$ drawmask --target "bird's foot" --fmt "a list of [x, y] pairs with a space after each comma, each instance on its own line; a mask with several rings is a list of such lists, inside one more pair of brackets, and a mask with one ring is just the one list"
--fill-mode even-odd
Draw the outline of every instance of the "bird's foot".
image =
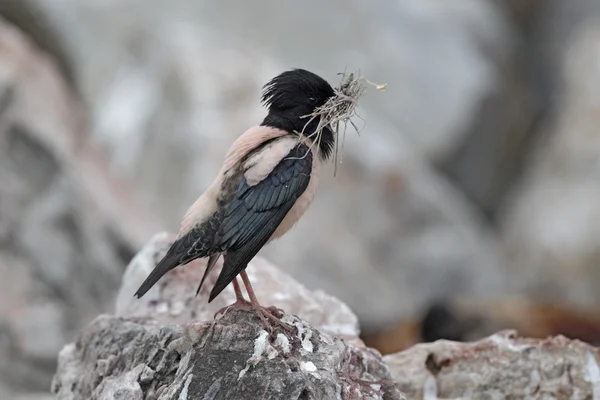
[[292, 333], [295, 331], [294, 327], [289, 324], [282, 321], [281, 318], [283, 312], [274, 306], [266, 307], [259, 305], [251, 305], [253, 311], [257, 313], [270, 335], [273, 335], [275, 325], [280, 327], [287, 332]]
[[278, 326], [287, 332], [292, 333], [295, 331], [294, 327], [284, 322], [280, 319], [283, 313], [281, 310], [273, 306], [265, 307], [259, 304], [255, 304], [243, 299], [238, 299], [236, 302], [228, 306], [222, 308], [215, 313], [215, 319], [220, 313], [223, 317], [229, 310], [236, 310], [252, 312], [256, 313], [258, 315], [269, 334], [273, 335], [275, 326]]

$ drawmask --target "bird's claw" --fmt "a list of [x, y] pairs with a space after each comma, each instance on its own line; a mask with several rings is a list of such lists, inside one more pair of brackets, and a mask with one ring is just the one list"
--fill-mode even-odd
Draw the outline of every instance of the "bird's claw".
[[289, 333], [294, 333], [294, 327], [282, 321], [278, 315], [280, 315], [280, 310], [273, 306], [269, 307], [258, 306], [253, 309], [258, 313], [258, 314], [270, 335], [273, 335], [274, 329], [274, 325], [280, 327]]
[[228, 306], [223, 307], [216, 312], [214, 316], [215, 320], [221, 313], [221, 317], [225, 315], [229, 311], [233, 309], [238, 310], [253, 312], [258, 315], [269, 334], [272, 336], [274, 332], [274, 327], [277, 326], [290, 333], [294, 333], [294, 327], [282, 321], [279, 316], [281, 314], [281, 310], [273, 306], [267, 307], [259, 305], [254, 305], [250, 302], [239, 298], [236, 302]]

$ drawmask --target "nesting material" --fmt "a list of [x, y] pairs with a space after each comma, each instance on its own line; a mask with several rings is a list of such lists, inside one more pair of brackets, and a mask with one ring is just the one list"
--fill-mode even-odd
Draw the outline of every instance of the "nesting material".
[[[334, 157], [334, 177], [336, 173], [338, 161], [342, 162], [343, 147], [347, 128], [349, 123], [359, 135], [360, 130], [352, 119], [355, 117], [362, 119], [356, 112], [358, 101], [365, 93], [368, 86], [374, 86], [377, 90], [384, 91], [387, 89], [387, 84], [376, 84], [371, 82], [359, 73], [341, 73], [342, 77], [339, 87], [334, 88], [335, 96], [329, 99], [323, 106], [319, 107], [311, 114], [304, 116], [308, 119], [304, 129], [314, 120], [318, 118], [319, 122], [316, 131], [307, 137], [315, 137], [314, 143], [319, 144], [323, 129], [327, 126], [331, 126], [335, 132], [336, 138], [336, 145]], [[340, 137], [342, 133], [342, 138], [341, 149], [339, 145]]]

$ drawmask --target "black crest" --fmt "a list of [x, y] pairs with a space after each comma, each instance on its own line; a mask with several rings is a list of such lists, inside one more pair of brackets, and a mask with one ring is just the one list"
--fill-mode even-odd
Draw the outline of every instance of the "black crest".
[[[293, 69], [282, 73], [271, 80], [264, 87], [261, 100], [270, 111], [262, 124], [285, 130], [291, 133], [296, 132], [301, 132], [312, 139], [316, 139], [314, 133], [319, 122], [316, 118], [310, 124], [308, 115], [312, 114], [316, 108], [325, 104], [331, 97], [335, 96], [335, 91], [326, 80], [311, 72], [303, 69]], [[319, 144], [319, 149], [322, 157], [327, 158], [331, 155], [335, 139], [330, 127], [326, 127], [323, 131]]]

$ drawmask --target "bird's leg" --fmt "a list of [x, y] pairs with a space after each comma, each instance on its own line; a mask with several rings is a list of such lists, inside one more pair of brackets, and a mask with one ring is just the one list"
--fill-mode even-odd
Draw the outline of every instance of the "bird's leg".
[[263, 322], [271, 334], [273, 333], [273, 327], [270, 321], [280, 326], [287, 331], [293, 332], [294, 328], [290, 325], [282, 321], [277, 315], [279, 311], [275, 306], [267, 307], [260, 305], [245, 270], [243, 270], [240, 275], [250, 298], [250, 302], [252, 309], [256, 311]]
[[251, 302], [248, 302], [244, 297], [239, 283], [236, 276], [232, 282], [233, 284], [236, 300], [233, 304], [226, 306], [220, 309], [215, 313], [214, 318], [218, 315], [222, 313], [224, 315], [229, 309], [234, 308], [243, 309], [247, 309], [251, 307]]
[[241, 288], [238, 281], [236, 276], [233, 281], [234, 290], [236, 297], [236, 302], [233, 304], [237, 303], [248, 304], [248, 302], [244, 297], [242, 293]]
[[240, 274], [241, 277], [247, 292], [250, 298], [250, 303], [256, 308], [262, 307], [259, 303], [255, 293], [252, 287], [246, 272], [244, 269]]

